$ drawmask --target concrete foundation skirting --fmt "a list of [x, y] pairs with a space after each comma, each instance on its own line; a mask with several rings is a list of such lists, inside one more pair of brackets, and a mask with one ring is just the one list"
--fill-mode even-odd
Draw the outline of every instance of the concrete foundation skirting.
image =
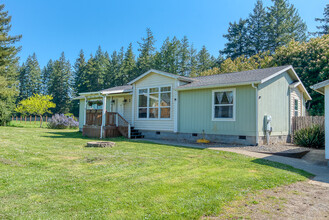
[[[270, 135], [269, 145], [270, 144], [281, 144], [290, 143], [291, 141], [291, 139], [290, 135]], [[266, 136], [259, 136], [259, 144], [263, 145], [267, 144]]]
[[[203, 138], [203, 135], [199, 133], [177, 133], [166, 131], [156, 131], [140, 130], [146, 139], [159, 139], [166, 140], [195, 141]], [[208, 134], [205, 134], [205, 139], [206, 139], [212, 142], [231, 144], [253, 145], [256, 145], [256, 136], [232, 135]]]

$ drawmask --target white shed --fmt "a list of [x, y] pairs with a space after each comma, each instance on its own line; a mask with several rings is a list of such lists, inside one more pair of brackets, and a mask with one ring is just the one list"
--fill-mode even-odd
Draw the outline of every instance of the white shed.
[[329, 80], [328, 80], [321, 82], [310, 87], [314, 90], [325, 96], [325, 157], [328, 161], [329, 157]]

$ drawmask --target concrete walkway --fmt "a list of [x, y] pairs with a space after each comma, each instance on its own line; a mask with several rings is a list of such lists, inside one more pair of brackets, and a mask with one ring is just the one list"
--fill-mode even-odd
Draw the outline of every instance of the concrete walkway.
[[168, 145], [179, 146], [189, 147], [193, 148], [217, 150], [236, 153], [256, 158], [259, 158], [280, 163], [289, 165], [298, 169], [300, 169], [315, 175], [315, 176], [310, 182], [310, 183], [319, 185], [329, 187], [329, 167], [317, 165], [309, 162], [305, 160], [286, 157], [271, 155], [255, 152], [238, 149], [236, 149], [233, 147], [216, 147], [216, 144], [198, 144], [182, 142], [162, 140], [142, 139], [145, 141], [149, 141], [155, 143]]

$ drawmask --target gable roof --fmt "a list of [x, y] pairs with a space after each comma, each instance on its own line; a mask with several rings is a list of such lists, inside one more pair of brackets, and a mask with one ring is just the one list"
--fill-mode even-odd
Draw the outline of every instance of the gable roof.
[[262, 69], [251, 70], [239, 72], [218, 74], [217, 75], [203, 76], [191, 78], [152, 69], [146, 72], [133, 80], [126, 85], [114, 87], [95, 92], [83, 93], [78, 94], [87, 96], [92, 95], [112, 94], [127, 93], [132, 92], [132, 84], [143, 78], [149, 74], [154, 73], [162, 75], [182, 81], [187, 82], [187, 83], [178, 87], [177, 86], [177, 90], [186, 90], [208, 88], [220, 87], [233, 86], [243, 85], [258, 84], [264, 83], [281, 74], [287, 71], [291, 77], [294, 81], [289, 87], [297, 87], [302, 91], [308, 101], [312, 99], [291, 65], [286, 66], [282, 66]]
[[262, 83], [270, 79], [270, 77], [279, 72], [283, 72], [289, 68], [289, 66], [281, 66], [279, 67], [275, 67], [263, 69], [250, 70], [246, 71], [229, 73], [197, 77], [193, 78], [195, 80], [188, 84], [180, 86], [179, 89], [186, 89], [196, 87], [216, 86], [235, 85], [239, 85], [255, 83]]
[[325, 94], [325, 89], [324, 91], [325, 86], [329, 85], [329, 80], [324, 80], [326, 81], [323, 81], [312, 86], [310, 86], [310, 88], [318, 92], [323, 95]]
[[251, 70], [231, 73], [226, 73], [214, 75], [207, 76], [195, 77], [193, 82], [183, 85], [179, 86], [176, 90], [185, 90], [206, 88], [217, 87], [233, 86], [255, 84], [259, 84], [264, 83], [273, 78], [287, 71], [288, 71], [294, 81], [300, 82], [299, 86], [303, 93], [304, 92], [307, 99], [311, 101], [311, 98], [307, 91], [300, 80], [298, 76], [291, 65], [286, 66], [282, 66], [262, 69]]
[[124, 93], [132, 92], [132, 86], [130, 85], [122, 85], [124, 86], [119, 86], [106, 89], [99, 91], [103, 94], [109, 94]]
[[128, 83], [128, 85], [130, 85], [138, 81], [148, 75], [152, 73], [156, 73], [161, 75], [176, 79], [179, 79], [181, 81], [190, 82], [194, 81], [193, 78], [186, 77], [175, 74], [165, 72], [153, 69], [150, 69], [150, 70], [141, 75]]

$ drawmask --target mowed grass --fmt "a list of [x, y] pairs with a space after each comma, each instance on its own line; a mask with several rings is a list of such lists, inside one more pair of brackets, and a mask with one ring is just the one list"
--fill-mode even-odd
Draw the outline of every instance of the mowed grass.
[[69, 130], [52, 130], [41, 128], [30, 128], [0, 127], [0, 219], [109, 219], [197, 219], [204, 216], [212, 216], [218, 214], [223, 206], [231, 201], [242, 198], [245, 194], [268, 188], [305, 180], [309, 174], [281, 164], [259, 160], [236, 154], [211, 150], [194, 149], [131, 141], [121, 138], [113, 139], [118, 145], [113, 148], [85, 148], [86, 143], [91, 139], [84, 138], [77, 131]]

